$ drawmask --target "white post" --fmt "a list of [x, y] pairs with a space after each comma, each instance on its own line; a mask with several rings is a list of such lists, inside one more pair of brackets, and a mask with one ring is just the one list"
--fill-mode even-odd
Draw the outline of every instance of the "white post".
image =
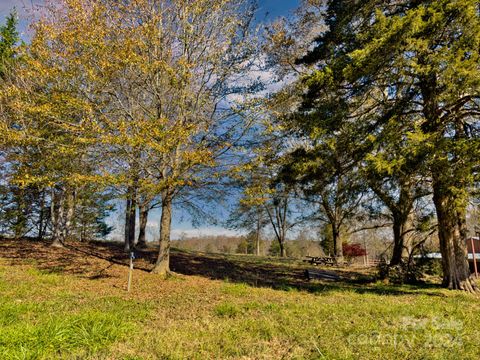
[[130, 255], [130, 264], [128, 277], [127, 292], [130, 292], [132, 279], [133, 271], [134, 267], [133, 265], [133, 261], [135, 257], [134, 256], [134, 252], [131, 252]]

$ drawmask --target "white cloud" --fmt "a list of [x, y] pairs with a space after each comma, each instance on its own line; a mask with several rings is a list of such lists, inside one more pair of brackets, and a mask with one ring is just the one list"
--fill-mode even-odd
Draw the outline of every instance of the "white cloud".
[[0, 15], [5, 16], [14, 8], [16, 8], [20, 15], [24, 15], [26, 11], [24, 10], [27, 10], [32, 9], [34, 6], [39, 4], [41, 2], [38, 0], [0, 0]]

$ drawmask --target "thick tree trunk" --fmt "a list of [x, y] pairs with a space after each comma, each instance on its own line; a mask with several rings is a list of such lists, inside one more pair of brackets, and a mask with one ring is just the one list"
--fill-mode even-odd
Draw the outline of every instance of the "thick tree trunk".
[[149, 208], [149, 204], [143, 204], [140, 206], [139, 213], [139, 234], [137, 244], [138, 247], [146, 247], [146, 228], [148, 220]]
[[[467, 254], [465, 225], [466, 219], [465, 205], [466, 201], [459, 196], [461, 192], [466, 190], [466, 180], [464, 171], [469, 168], [458, 168], [460, 161], [453, 164], [451, 160], [452, 154], [451, 149], [446, 148], [440, 152], [440, 156], [436, 157], [432, 170], [433, 188], [433, 199], [437, 215], [439, 240], [442, 257], [443, 277], [443, 285], [448, 288], [475, 292], [479, 290], [470, 273]], [[440, 119], [439, 101], [437, 95], [437, 73], [431, 72], [421, 78], [419, 83], [422, 93], [423, 103], [423, 112], [426, 119], [422, 130], [426, 133], [446, 138], [445, 130], [440, 127], [449, 119]], [[464, 129], [460, 121], [455, 121], [456, 126], [454, 140], [465, 139]], [[427, 59], [421, 58], [419, 62], [423, 65], [428, 65]], [[437, 143], [441, 146], [442, 142]]]
[[125, 252], [129, 252], [133, 249], [135, 240], [136, 216], [136, 189], [133, 187], [129, 187], [127, 193], [127, 197], [125, 213], [125, 232], [124, 237], [125, 235], [124, 241], [125, 245], [124, 248]]
[[340, 230], [336, 228], [336, 227], [332, 225], [332, 233], [334, 246], [335, 256], [337, 264], [341, 265], [344, 263], [343, 246], [343, 242], [341, 236]]
[[279, 242], [280, 251], [280, 255], [281, 257], [285, 257], [287, 256], [286, 252], [285, 243], [284, 239], [280, 239]]
[[474, 292], [478, 291], [477, 285], [471, 275], [468, 262], [466, 242], [465, 219], [465, 213], [464, 209], [459, 209], [459, 205], [454, 195], [449, 193], [445, 185], [440, 183], [434, 179], [433, 190], [433, 197], [437, 215], [438, 223], [438, 233], [442, 257], [443, 277], [443, 285], [448, 288]]
[[394, 217], [393, 220], [393, 228], [394, 244], [393, 248], [392, 257], [390, 261], [390, 266], [399, 265], [402, 261], [402, 256], [404, 243], [403, 232], [403, 226], [402, 221]]
[[165, 277], [170, 273], [170, 238], [171, 232], [172, 210], [172, 196], [167, 189], [163, 196], [162, 203], [162, 210], [160, 228], [159, 251], [157, 261], [152, 271], [153, 273], [158, 274]]
[[391, 266], [399, 265], [404, 258], [408, 256], [407, 251], [407, 243], [406, 239], [408, 230], [410, 225], [409, 216], [402, 213], [393, 214], [393, 232], [394, 240], [392, 256], [390, 263]]

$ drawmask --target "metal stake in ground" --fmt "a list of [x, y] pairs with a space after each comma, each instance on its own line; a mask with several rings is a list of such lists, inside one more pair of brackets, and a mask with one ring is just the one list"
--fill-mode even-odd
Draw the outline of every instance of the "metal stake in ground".
[[[475, 277], [478, 277], [477, 263], [476, 256], [476, 252], [474, 243], [474, 239], [473, 237], [469, 240], [471, 240], [471, 245], [473, 260], [474, 269]], [[477, 233], [477, 238], [480, 239], [480, 237], [478, 237], [479, 233]]]
[[134, 268], [133, 261], [135, 258], [134, 252], [130, 252], [130, 262], [128, 278], [127, 291], [128, 292], [130, 292], [132, 280], [133, 270]]

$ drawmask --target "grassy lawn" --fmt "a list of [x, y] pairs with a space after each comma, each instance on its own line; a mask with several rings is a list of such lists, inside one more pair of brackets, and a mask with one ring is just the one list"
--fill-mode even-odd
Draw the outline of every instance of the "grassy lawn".
[[[143, 271], [135, 271], [133, 291], [129, 294], [125, 291], [127, 268], [99, 259], [92, 259], [86, 266], [90, 271], [72, 271], [80, 267], [59, 266], [54, 260], [66, 259], [67, 249], [52, 255], [48, 263], [33, 259], [15, 258], [0, 249], [0, 359], [47, 359], [58, 358], [73, 359], [362, 359], [479, 359], [480, 351], [477, 330], [480, 314], [480, 303], [477, 297], [444, 290], [433, 285], [420, 287], [404, 286], [390, 286], [380, 283], [362, 284], [350, 282], [328, 283], [315, 283], [306, 289], [286, 286], [283, 290], [264, 286], [251, 286], [236, 280], [217, 280], [200, 276], [179, 274], [165, 280]], [[242, 261], [234, 256], [230, 261]]]

